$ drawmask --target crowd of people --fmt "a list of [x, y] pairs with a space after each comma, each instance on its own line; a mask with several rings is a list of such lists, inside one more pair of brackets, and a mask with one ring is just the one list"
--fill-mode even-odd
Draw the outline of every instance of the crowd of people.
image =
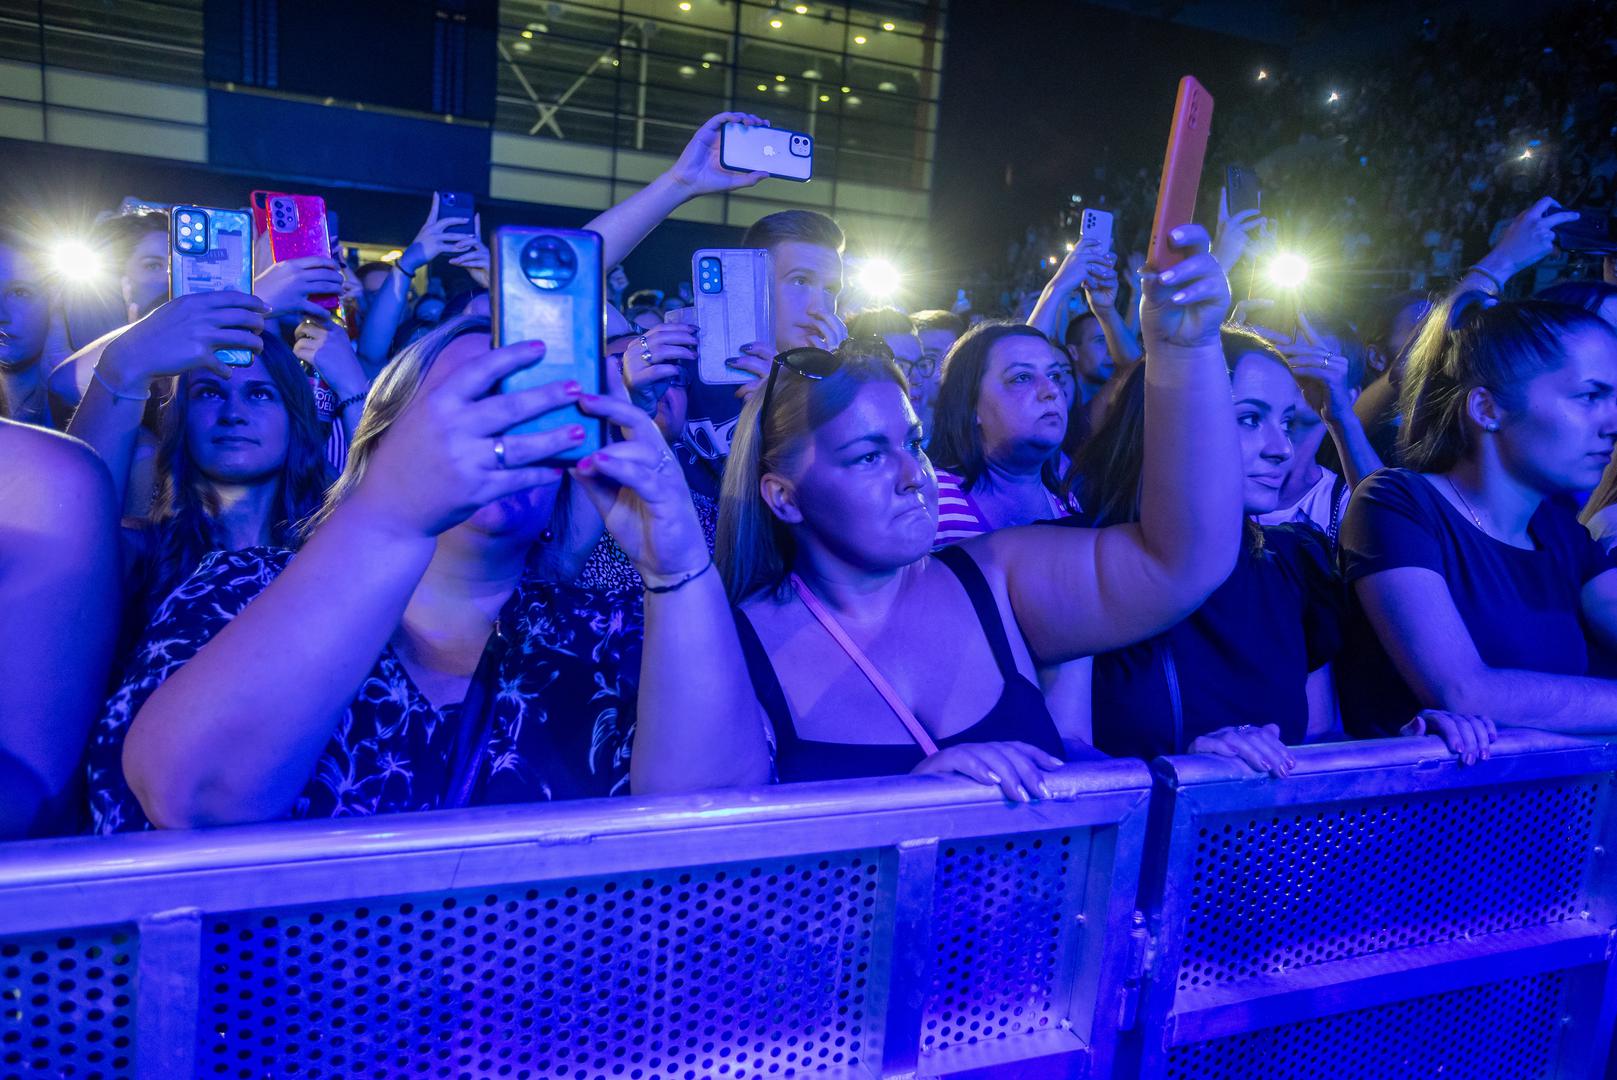
[[[773, 333], [727, 361], [742, 382], [704, 383], [694, 363], [704, 327], [670, 316], [684, 298], [631, 296], [618, 270], [609, 278], [603, 387], [558, 380], [503, 394], [501, 380], [571, 346], [563, 341], [492, 342], [486, 240], [435, 200], [419, 234], [396, 261], [353, 267], [322, 256], [259, 262], [252, 289], [170, 297], [164, 283], [168, 221], [160, 209], [121, 215], [105, 231], [126, 307], [122, 323], [60, 357], [62, 294], [26, 232], [0, 232], [0, 752], [0, 836], [99, 833], [916, 773], [961, 774], [1022, 802], [1041, 798], [1049, 769], [1103, 755], [1218, 754], [1283, 779], [1304, 741], [1435, 733], [1466, 763], [1485, 756], [1500, 725], [1617, 732], [1617, 685], [1603, 678], [1617, 635], [1617, 468], [1617, 284], [1569, 280], [1533, 297], [1520, 284], [1555, 251], [1556, 203], [1531, 201], [1448, 290], [1400, 296], [1367, 335], [1338, 312], [1233, 301], [1228, 280], [1251, 255], [1252, 218], [1172, 229], [1173, 264], [1135, 267], [1099, 245], [1076, 244], [1018, 320], [947, 311], [840, 310], [845, 234], [828, 215], [800, 209], [762, 217], [741, 244], [771, 252]], [[719, 164], [720, 127], [765, 121], [732, 112], [709, 119], [662, 176], [591, 222], [613, 267], [683, 203], [762, 182]], [[412, 270], [452, 265], [464, 284], [430, 312], [411, 302]], [[587, 455], [580, 416], [605, 423], [612, 437]], [[344, 297], [346, 325], [320, 300]]]
[[[1255, 70], [1215, 111], [1206, 173], [1209, 196], [1229, 164], [1251, 168], [1260, 179], [1265, 213], [1284, 226], [1283, 241], [1310, 253], [1335, 275], [1363, 279], [1392, 291], [1443, 287], [1489, 250], [1508, 221], [1538, 193], [1554, 192], [1565, 205], [1612, 210], [1617, 193], [1617, 10], [1607, 4], [1551, 5], [1532, 19], [1498, 25], [1460, 12], [1443, 19], [1411, 20], [1373, 58], [1347, 66], [1278, 62]], [[1117, 215], [1122, 252], [1144, 251], [1159, 162], [1116, 160], [1074, 184], [1080, 204], [1061, 204], [1008, 247], [1002, 260], [982, 268], [970, 283], [977, 306], [1014, 312], [1037, 290], [1073, 233], [1072, 220], [1082, 206], [1098, 206]], [[1578, 269], [1559, 251], [1536, 269], [1540, 285]]]

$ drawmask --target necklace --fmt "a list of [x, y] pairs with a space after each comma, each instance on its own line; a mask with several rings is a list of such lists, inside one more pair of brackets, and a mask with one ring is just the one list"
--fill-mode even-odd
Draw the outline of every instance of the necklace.
[[1472, 518], [1478, 529], [1486, 533], [1488, 532], [1483, 526], [1477, 514], [1463, 494], [1459, 491], [1452, 478], [1445, 476], [1445, 479], [1456, 496], [1460, 501]]

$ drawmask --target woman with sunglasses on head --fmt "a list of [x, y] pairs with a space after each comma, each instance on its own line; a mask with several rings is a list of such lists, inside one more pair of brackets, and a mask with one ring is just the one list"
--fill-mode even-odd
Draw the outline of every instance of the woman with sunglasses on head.
[[[1229, 302], [1228, 283], [1208, 253], [1204, 230], [1182, 225], [1173, 237], [1191, 256], [1152, 281], [1145, 300], [1150, 415], [1141, 522], [1102, 530], [1039, 527], [1005, 529], [930, 556], [937, 523], [936, 483], [901, 374], [890, 360], [793, 349], [777, 358], [765, 387], [744, 412], [723, 486], [718, 554], [743, 644], [730, 653], [682, 649], [658, 660], [663, 693], [642, 695], [637, 739], [725, 761], [773, 727], [777, 775], [785, 781], [930, 772], [961, 773], [1022, 800], [1041, 793], [1043, 771], [1061, 764], [1062, 741], [1034, 681], [1035, 670], [1146, 637], [1186, 616], [1225, 578], [1235, 558], [1240, 526], [1239, 472], [1232, 404], [1217, 332]], [[706, 559], [693, 547], [686, 573], [702, 575]], [[654, 671], [649, 607], [646, 672]]]

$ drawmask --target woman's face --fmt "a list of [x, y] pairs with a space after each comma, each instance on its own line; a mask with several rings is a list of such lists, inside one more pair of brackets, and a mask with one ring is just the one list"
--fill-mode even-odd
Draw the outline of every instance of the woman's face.
[[[542, 472], [543, 481], [538, 485], [509, 495], [481, 507], [464, 522], [454, 528], [494, 537], [523, 540], [529, 542], [537, 541], [550, 523], [563, 473], [560, 469], [545, 468]], [[419, 393], [427, 393], [461, 367], [490, 352], [490, 338], [485, 334], [473, 332], [459, 335], [441, 351], [424, 378]], [[493, 442], [491, 438], [489, 453], [493, 462]]]
[[904, 391], [897, 384], [885, 381], [862, 384], [847, 409], [812, 433], [794, 466], [789, 488], [797, 519], [786, 518], [803, 541], [809, 538], [847, 564], [875, 571], [898, 569], [922, 557], [931, 549], [937, 526], [937, 482], [932, 466], [922, 449], [920, 423]]
[[1248, 353], [1237, 361], [1231, 381], [1242, 455], [1244, 512], [1249, 515], [1268, 513], [1278, 508], [1280, 496], [1294, 452], [1291, 439], [1292, 425], [1302, 402], [1301, 393], [1291, 372], [1283, 363], [1261, 353]]
[[182, 384], [187, 400], [185, 441], [187, 452], [202, 474], [213, 482], [223, 484], [251, 484], [275, 478], [285, 465], [290, 443], [290, 423], [283, 395], [258, 357], [248, 367], [232, 368], [228, 379], [203, 369], [187, 375]]
[[979, 389], [977, 419], [986, 456], [992, 461], [1008, 461], [1023, 458], [1042, 458], [1059, 450], [1065, 436], [1075, 385], [1071, 362], [1064, 350], [1055, 349], [1041, 338], [1021, 335], [1001, 339], [992, 346]]
[[1597, 486], [1617, 444], [1617, 333], [1588, 330], [1570, 336], [1563, 343], [1565, 364], [1530, 378], [1521, 389], [1521, 408], [1502, 412], [1498, 431], [1482, 437], [1495, 439], [1498, 452], [1508, 471], [1521, 482], [1545, 494], [1587, 491]]

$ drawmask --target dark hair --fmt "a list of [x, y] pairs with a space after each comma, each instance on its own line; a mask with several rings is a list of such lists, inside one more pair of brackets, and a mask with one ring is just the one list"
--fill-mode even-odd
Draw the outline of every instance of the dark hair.
[[[174, 379], [171, 399], [164, 403], [160, 439], [156, 459], [156, 490], [150, 522], [158, 531], [153, 595], [161, 599], [190, 574], [204, 556], [220, 547], [214, 519], [220, 509], [216, 491], [191, 458], [185, 439], [189, 406], [188, 384], [194, 372]], [[274, 517], [270, 526], [272, 544], [292, 548], [300, 546], [300, 522], [318, 508], [333, 477], [325, 455], [325, 437], [320, 428], [313, 392], [299, 360], [277, 335], [265, 333], [260, 360], [277, 389], [288, 415], [288, 450], [279, 478]]]
[[367, 274], [379, 270], [390, 273], [396, 264], [386, 261], [374, 260], [361, 264], [356, 271], [356, 277], [362, 278]]
[[850, 338], [884, 338], [890, 334], [908, 335], [915, 333], [910, 317], [896, 307], [887, 306], [864, 310], [851, 317], [847, 325]]
[[1092, 312], [1087, 311], [1069, 320], [1063, 333], [1062, 342], [1063, 346], [1078, 347], [1082, 345], [1082, 332], [1081, 327], [1084, 322], [1093, 320], [1099, 323], [1099, 318]]
[[[1144, 363], [1130, 365], [1113, 400], [1090, 437], [1079, 450], [1073, 464], [1074, 488], [1083, 508], [1083, 517], [1095, 528], [1139, 521], [1145, 445]], [[1271, 343], [1246, 327], [1226, 326], [1221, 331], [1221, 343], [1228, 374], [1233, 377], [1241, 359], [1256, 353], [1289, 368], [1284, 358]], [[1243, 515], [1248, 552], [1261, 552], [1263, 542], [1261, 527]]]
[[917, 334], [924, 331], [947, 331], [958, 337], [963, 335], [966, 330], [965, 321], [953, 312], [939, 309], [930, 309], [914, 313], [910, 318], [913, 329]]
[[1564, 360], [1563, 342], [1571, 335], [1586, 331], [1613, 332], [1605, 322], [1580, 307], [1542, 300], [1504, 301], [1474, 289], [1445, 300], [1428, 316], [1411, 348], [1399, 402], [1403, 423], [1399, 436], [1400, 456], [1407, 467], [1420, 472], [1446, 472], [1473, 450], [1474, 436], [1466, 422], [1467, 400], [1472, 390], [1487, 389], [1507, 409], [1520, 408], [1522, 386], [1536, 375], [1560, 367]]
[[843, 231], [834, 219], [820, 212], [809, 210], [787, 210], [765, 216], [748, 228], [740, 245], [746, 248], [764, 248], [772, 251], [782, 243], [799, 242], [829, 248], [839, 253], [843, 252], [846, 240]]
[[[1019, 337], [1035, 338], [1056, 349], [1041, 331], [1024, 323], [1004, 321], [982, 323], [966, 332], [952, 347], [944, 361], [942, 378], [934, 410], [934, 424], [927, 450], [935, 464], [961, 476], [963, 489], [969, 492], [987, 470], [987, 460], [977, 420], [982, 384], [993, 348], [1003, 340]], [[1060, 491], [1061, 479], [1057, 473], [1059, 454], [1053, 454], [1042, 470], [1044, 482], [1051, 491]]]
[[1533, 299], [1576, 306], [1598, 316], [1604, 303], [1617, 299], [1617, 286], [1598, 280], [1577, 280], [1561, 282], [1550, 286], [1536, 294]]
[[768, 416], [759, 421], [765, 393], [755, 394], [740, 413], [723, 476], [714, 556], [731, 600], [737, 604], [764, 591], [779, 596], [784, 589], [795, 558], [795, 545], [790, 532], [764, 501], [759, 485], [764, 474], [791, 468], [812, 432], [842, 413], [866, 383], [891, 382], [907, 393], [907, 381], [889, 351], [851, 340], [838, 349], [840, 365], [833, 375], [818, 380], [778, 371]]

